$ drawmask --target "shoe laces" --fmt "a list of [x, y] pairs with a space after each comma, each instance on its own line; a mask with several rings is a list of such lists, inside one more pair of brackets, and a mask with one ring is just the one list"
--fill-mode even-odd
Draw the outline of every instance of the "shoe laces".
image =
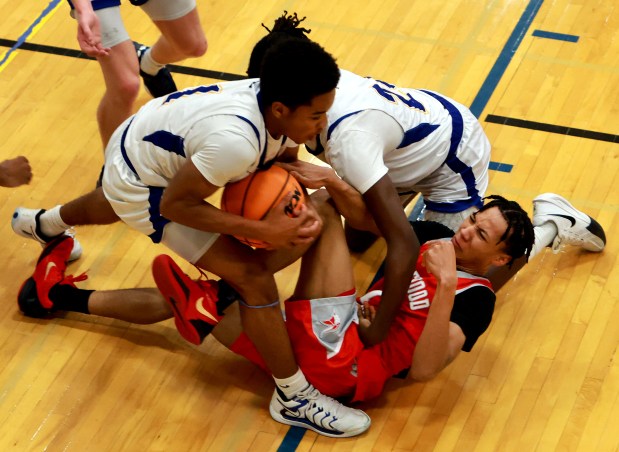
[[61, 284], [65, 284], [73, 286], [71, 287], [76, 287], [75, 284], [77, 282], [84, 281], [88, 279], [88, 276], [86, 271], [76, 276], [72, 275], [65, 276], [65, 278], [59, 283]]
[[339, 402], [332, 398], [323, 394], [310, 384], [306, 389], [298, 393], [295, 398], [309, 400], [305, 410], [312, 412], [312, 416], [323, 412], [325, 416], [332, 416], [336, 421], [338, 418], [338, 408], [342, 406]]

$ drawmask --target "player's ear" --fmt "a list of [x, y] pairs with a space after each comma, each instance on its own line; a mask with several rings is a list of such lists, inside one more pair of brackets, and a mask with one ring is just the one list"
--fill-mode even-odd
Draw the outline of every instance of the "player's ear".
[[278, 119], [280, 119], [284, 117], [288, 114], [290, 110], [287, 106], [280, 102], [276, 101], [271, 105], [271, 110], [273, 115]]
[[493, 259], [492, 264], [496, 266], [503, 266], [508, 264], [511, 260], [511, 256], [508, 255], [504, 253], [500, 253]]

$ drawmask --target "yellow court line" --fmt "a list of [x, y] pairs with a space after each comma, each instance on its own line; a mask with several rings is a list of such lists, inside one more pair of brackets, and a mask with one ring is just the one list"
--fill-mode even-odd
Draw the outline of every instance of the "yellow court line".
[[[59, 1], [52, 9], [48, 14], [44, 15], [36, 25], [32, 29], [31, 33], [27, 36], [26, 40], [27, 40], [35, 36], [37, 33], [43, 26], [55, 13], [58, 9], [64, 2]], [[10, 54], [7, 59], [0, 67], [0, 73], [12, 62], [19, 49], [9, 49], [0, 56], [0, 60], [1, 62], [10, 51]]]

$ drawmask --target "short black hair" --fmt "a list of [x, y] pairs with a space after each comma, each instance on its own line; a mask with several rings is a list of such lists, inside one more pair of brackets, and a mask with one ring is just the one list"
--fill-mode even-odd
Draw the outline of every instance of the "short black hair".
[[289, 38], [274, 44], [265, 52], [260, 71], [260, 89], [263, 105], [268, 106], [275, 102], [280, 102], [293, 110], [302, 105], [310, 105], [315, 97], [329, 92], [335, 89], [339, 81], [340, 73], [334, 58], [318, 44], [312, 41], [298, 38]]
[[265, 52], [275, 44], [289, 38], [297, 38], [309, 40], [308, 35], [312, 30], [298, 26], [304, 21], [306, 17], [298, 18], [297, 13], [289, 15], [286, 10], [282, 15], [276, 19], [271, 30], [263, 22], [262, 26], [267, 30], [268, 34], [258, 41], [254, 47], [250, 56], [247, 74], [249, 78], [258, 78], [260, 75], [260, 71]]
[[516, 259], [525, 256], [528, 261], [534, 242], [534, 230], [533, 225], [528, 215], [517, 202], [508, 200], [502, 196], [496, 195], [491, 195], [484, 198], [484, 201], [489, 200], [478, 212], [482, 212], [491, 208], [497, 207], [506, 221], [508, 226], [505, 232], [500, 239], [499, 243], [503, 242], [505, 247], [505, 251], [511, 258], [510, 265]]

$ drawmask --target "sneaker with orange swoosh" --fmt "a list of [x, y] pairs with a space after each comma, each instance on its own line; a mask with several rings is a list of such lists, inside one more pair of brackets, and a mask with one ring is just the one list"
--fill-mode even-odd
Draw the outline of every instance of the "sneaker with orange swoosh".
[[183, 338], [196, 345], [201, 344], [206, 337], [223, 317], [223, 313], [218, 305], [218, 285], [216, 281], [210, 280], [205, 281], [201, 280], [195, 281], [185, 274], [169, 255], [159, 255], [154, 259], [152, 269], [154, 279], [158, 288], [173, 311], [176, 327]]

